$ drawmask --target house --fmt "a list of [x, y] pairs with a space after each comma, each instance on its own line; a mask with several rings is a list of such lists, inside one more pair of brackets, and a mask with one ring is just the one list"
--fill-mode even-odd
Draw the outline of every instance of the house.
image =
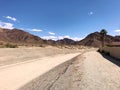
[[103, 49], [104, 51], [109, 53], [112, 57], [114, 57], [118, 59], [120, 59], [120, 42], [111, 42], [113, 43], [106, 45], [109, 47], [104, 47]]

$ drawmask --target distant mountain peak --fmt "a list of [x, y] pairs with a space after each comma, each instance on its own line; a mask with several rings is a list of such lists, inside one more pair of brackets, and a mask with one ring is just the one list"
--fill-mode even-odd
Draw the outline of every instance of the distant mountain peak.
[[42, 39], [39, 37], [33, 35], [29, 33], [22, 30], [16, 29], [11, 29], [13, 30], [7, 29], [0, 29], [0, 41], [2, 41], [14, 43], [37, 43], [42, 42]]
[[[90, 46], [96, 47], [100, 47], [101, 45], [101, 36], [99, 32], [95, 32], [90, 34], [82, 40], [78, 42], [79, 45]], [[105, 44], [109, 44], [109, 43], [117, 41], [120, 42], [120, 36], [115, 37], [117, 36], [114, 37], [110, 35], [106, 35]]]
[[[82, 45], [86, 46], [99, 47], [101, 46], [101, 36], [99, 32], [95, 32], [90, 34], [86, 37], [80, 41], [75, 41], [71, 39], [67, 38], [66, 38], [59, 40], [56, 41], [52, 40], [44, 40], [37, 36], [31, 34], [22, 30], [18, 29], [11, 29], [13, 30], [9, 29], [6, 29], [0, 28], [0, 41], [2, 42], [6, 42], [6, 43], [10, 42], [10, 43], [25, 44], [33, 44], [31, 45], [35, 44], [39, 45], [42, 44], [57, 45], [55, 44], [59, 45], [58, 44], [62, 45], [60, 44], [69, 45]], [[106, 35], [105, 44], [108, 44], [112, 42], [120, 42], [120, 36], [115, 36], [115, 37], [108, 35]]]

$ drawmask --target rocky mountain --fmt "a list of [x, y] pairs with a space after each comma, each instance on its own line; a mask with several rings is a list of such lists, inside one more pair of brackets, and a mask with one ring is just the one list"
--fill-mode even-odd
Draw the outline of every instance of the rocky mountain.
[[77, 43], [77, 42], [71, 39], [65, 38], [64, 39], [58, 40], [57, 39], [56, 44], [60, 44], [71, 45], [76, 45]]
[[[77, 43], [80, 45], [88, 46], [99, 47], [101, 46], [101, 36], [99, 32], [96, 32], [89, 34], [87, 37]], [[120, 42], [120, 36], [115, 36], [115, 37], [108, 35], [106, 35], [105, 42], [105, 44], [109, 44], [113, 42]]]
[[43, 43], [43, 41], [40, 37], [36, 36], [33, 35], [29, 33], [22, 30], [16, 29], [8, 30], [10, 29], [4, 29], [0, 28], [0, 41], [6, 42], [17, 43]]
[[35, 36], [29, 33], [22, 30], [16, 29], [8, 30], [10, 29], [4, 29], [0, 28], [0, 41], [8, 42], [13, 43], [17, 43], [18, 45], [18, 43], [33, 44], [42, 44], [57, 45], [61, 44], [70, 45], [74, 45], [77, 43], [75, 41], [70, 39], [66, 38], [59, 40], [56, 41], [52, 40], [46, 40], [39, 38], [41, 37]]
[[[41, 45], [39, 44], [59, 45], [63, 44], [64, 45], [82, 45], [86, 46], [99, 47], [101, 46], [101, 36], [99, 32], [95, 32], [90, 34], [82, 40], [80, 41], [76, 41], [66, 38], [59, 40], [56, 41], [52, 40], [44, 40], [37, 36], [31, 34], [22, 30], [16, 29], [8, 30], [10, 29], [4, 29], [0, 28], [0, 42], [12, 43], [23, 44], [29, 44], [33, 45], [36, 44]], [[115, 37], [108, 35], [107, 35], [105, 40], [105, 44], [108, 44], [112, 42], [120, 42], [120, 36], [115, 36]]]

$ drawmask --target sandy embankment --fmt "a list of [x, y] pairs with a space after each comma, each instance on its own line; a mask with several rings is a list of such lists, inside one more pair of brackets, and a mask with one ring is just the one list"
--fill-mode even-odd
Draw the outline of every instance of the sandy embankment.
[[83, 49], [76, 49], [78, 50], [72, 49], [65, 49], [67, 48], [62, 49], [55, 47], [47, 47], [43, 48], [37, 47], [27, 47], [29, 48], [23, 47], [25, 48], [0, 48], [0, 66], [11, 64], [22, 62], [27, 61], [38, 59], [39, 59], [43, 57], [50, 56], [54, 56], [60, 54], [62, 55], [71, 53], [75, 53], [80, 52], [85, 50]]
[[[27, 49], [23, 48], [21, 49], [17, 48], [19, 49], [3, 49], [3, 53], [0, 53], [1, 57], [2, 55], [0, 63], [1, 65], [5, 65], [0, 67], [0, 90], [15, 90], [19, 88], [37, 77], [38, 77], [43, 74], [62, 63], [63, 63], [80, 54], [80, 50], [79, 51], [69, 50], [66, 49], [66, 51], [56, 48], [46, 48], [48, 49], [38, 48], [31, 48]], [[37, 58], [33, 58], [37, 55], [39, 56]], [[7, 53], [6, 51], [10, 51], [12, 52]], [[23, 63], [23, 60], [27, 60], [25, 61]], [[38, 51], [41, 50], [43, 49], [43, 51]], [[21, 53], [22, 55], [22, 56], [20, 55]], [[5, 51], [6, 53], [5, 55]], [[77, 53], [78, 51], [79, 53]], [[22, 52], [19, 52], [20, 51]], [[29, 52], [30, 51], [32, 52]]]
[[72, 60], [61, 65], [55, 68], [43, 75], [33, 80], [18, 90], [120, 90], [120, 67], [106, 59], [101, 55], [97, 52], [96, 51], [92, 51], [90, 52], [85, 53], [82, 55], [80, 55]]

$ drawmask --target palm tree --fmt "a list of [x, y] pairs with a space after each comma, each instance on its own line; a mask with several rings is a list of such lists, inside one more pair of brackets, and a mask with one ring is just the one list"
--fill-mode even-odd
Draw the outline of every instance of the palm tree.
[[100, 32], [101, 36], [101, 40], [102, 48], [104, 47], [105, 39], [107, 32], [105, 29], [102, 29]]

